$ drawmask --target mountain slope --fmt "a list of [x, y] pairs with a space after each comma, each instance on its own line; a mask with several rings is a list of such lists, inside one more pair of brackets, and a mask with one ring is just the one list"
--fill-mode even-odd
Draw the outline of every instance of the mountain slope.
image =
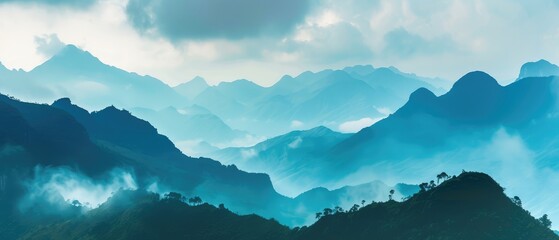
[[546, 228], [521, 208], [517, 206], [503, 193], [503, 189], [490, 177], [484, 174], [476, 173], [464, 173], [459, 176], [446, 181], [436, 188], [418, 194], [403, 202], [392, 201], [368, 205], [355, 212], [340, 213], [323, 217], [316, 223], [308, 228], [301, 229], [297, 234], [296, 239], [369, 239], [373, 236], [379, 239], [450, 239], [457, 240], [478, 239], [482, 240], [509, 239], [559, 239], [552, 231]]
[[333, 131], [325, 127], [317, 127], [312, 129], [303, 131], [294, 131], [287, 134], [266, 140], [252, 147], [236, 148], [227, 148], [213, 153], [209, 153], [209, 156], [227, 164], [234, 164], [244, 170], [255, 172], [265, 172], [269, 174], [275, 186], [280, 192], [299, 193], [320, 185], [316, 181], [312, 181], [306, 177], [311, 174], [320, 172], [324, 163], [320, 159], [323, 149], [328, 149], [350, 136], [349, 134], [344, 134]]
[[[188, 141], [199, 142], [203, 141], [213, 145], [228, 145], [236, 139], [242, 138], [248, 134], [248, 133], [232, 129], [224, 122], [220, 118], [208, 111], [204, 111], [195, 107], [179, 109], [169, 107], [158, 111], [142, 108], [135, 108], [130, 110], [134, 115], [147, 120], [155, 126], [163, 134], [171, 139], [177, 146], [183, 142]], [[185, 151], [188, 155], [196, 152]]]
[[[106, 65], [90, 53], [82, 50], [73, 45], [66, 45], [61, 51], [45, 62], [29, 72], [23, 72], [0, 77], [0, 84], [6, 87], [4, 93], [16, 95], [33, 101], [50, 102], [62, 97], [69, 97], [79, 104], [89, 109], [98, 109], [108, 105], [114, 105], [127, 108], [132, 107], [163, 108], [171, 105], [178, 106], [186, 105], [186, 99], [177, 93], [173, 89], [157, 79], [147, 76], [142, 76], [124, 71], [115, 67]], [[31, 95], [23, 91], [24, 88], [41, 89], [38, 95]]]
[[21, 239], [128, 239], [132, 240], [147, 239], [237, 239], [242, 240], [255, 239], [286, 239], [290, 233], [289, 228], [283, 226], [272, 220], [267, 220], [255, 215], [239, 216], [224, 208], [216, 208], [208, 204], [204, 204], [196, 206], [190, 206], [174, 198], [166, 198], [160, 199], [158, 195], [140, 191], [134, 192], [122, 190], [97, 209], [93, 210], [82, 217], [69, 221], [37, 229], [26, 235]]
[[[198, 195], [213, 203], [223, 203], [240, 213], [256, 213], [286, 221], [286, 216], [293, 216], [291, 207], [277, 208], [289, 203], [289, 199], [275, 192], [268, 176], [264, 174], [248, 173], [239, 170], [233, 166], [225, 166], [216, 161], [205, 158], [191, 158], [184, 155], [165, 137], [161, 135], [147, 122], [132, 116], [129, 112], [110, 107], [98, 112], [89, 113], [65, 99], [56, 102], [53, 106], [27, 103], [22, 102], [2, 96], [0, 100], [0, 109], [4, 114], [0, 115], [0, 122], [5, 124], [6, 130], [1, 131], [2, 135], [0, 145], [0, 177], [8, 183], [0, 191], [1, 211], [17, 212], [18, 199], [26, 195], [29, 187], [24, 184], [37, 177], [36, 167], [62, 167], [70, 172], [82, 173], [93, 181], [107, 175], [109, 171], [117, 168], [129, 170], [139, 188], [147, 188], [155, 182], [166, 189], [172, 189], [191, 195]], [[11, 215], [5, 214], [0, 222], [10, 221]], [[4, 230], [0, 229], [0, 236], [6, 236]]]
[[505, 87], [500, 86], [491, 76], [481, 72], [472, 72], [459, 79], [447, 94], [437, 97], [426, 89], [420, 89], [411, 94], [409, 101], [395, 113], [370, 127], [366, 128], [340, 144], [335, 151], [364, 151], [373, 152], [383, 147], [374, 145], [388, 138], [425, 146], [439, 145], [453, 135], [465, 133], [472, 130], [494, 129], [502, 126], [514, 128], [528, 127], [534, 120], [544, 118], [553, 110], [555, 98], [552, 88], [552, 78], [526, 79], [516, 82]]
[[[538, 202], [556, 197], [555, 193], [529, 188], [528, 185], [543, 185], [552, 184], [554, 176], [559, 171], [559, 167], [556, 160], [559, 154], [556, 150], [559, 146], [559, 119], [557, 113], [557, 96], [555, 90], [556, 83], [553, 77], [525, 78], [506, 86], [501, 86], [489, 75], [479, 72], [473, 72], [460, 79], [447, 94], [437, 97], [427, 89], [419, 89], [411, 95], [408, 103], [392, 115], [353, 135], [325, 152], [322, 159], [328, 165], [318, 178], [328, 177], [333, 180], [359, 179], [365, 171], [371, 179], [384, 179], [396, 175], [405, 177], [404, 181], [409, 182], [434, 174], [442, 169], [449, 171], [468, 169], [488, 172], [501, 181], [512, 181], [511, 187], [516, 187], [516, 194], [524, 196], [528, 201], [526, 207], [531, 210], [541, 211], [543, 205], [554, 212], [559, 211], [552, 202], [536, 204]], [[513, 182], [514, 173], [521, 172], [526, 176], [523, 182]], [[545, 179], [537, 178], [540, 173], [551, 177]]]
[[199, 94], [209, 87], [207, 83], [203, 78], [199, 77], [195, 77], [195, 78], [185, 83], [180, 84], [172, 88], [175, 90], [175, 91], [191, 100], [192, 100]]

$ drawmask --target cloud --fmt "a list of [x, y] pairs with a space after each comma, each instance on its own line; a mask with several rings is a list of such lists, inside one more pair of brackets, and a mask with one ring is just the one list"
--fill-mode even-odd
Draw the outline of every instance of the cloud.
[[[463, 170], [487, 173], [506, 189], [506, 193], [509, 197], [518, 196], [522, 199], [524, 208], [531, 212], [533, 216], [539, 217], [545, 213], [549, 214], [553, 221], [559, 221], [559, 208], [556, 203], [559, 198], [559, 191], [549, 191], [548, 186], [556, 186], [559, 182], [559, 170], [552, 164], [558, 154], [556, 148], [551, 145], [540, 148], [531, 148], [530, 141], [523, 138], [518, 132], [500, 128], [481, 137], [479, 132], [468, 136], [462, 136], [447, 140], [448, 145], [435, 151], [423, 149], [422, 152], [432, 152], [423, 157], [411, 157], [399, 160], [388, 158], [376, 164], [362, 167], [338, 182], [330, 184], [334, 186], [342, 186], [357, 182], [364, 182], [379, 179], [389, 184], [394, 184], [399, 182], [418, 183], [436, 179], [435, 175], [443, 171], [451, 175], [458, 175]], [[408, 150], [415, 146], [402, 143], [398, 145], [392, 145], [403, 150]], [[401, 165], [405, 160], [405, 168]]]
[[37, 4], [43, 4], [56, 6], [60, 6], [81, 7], [87, 7], [92, 5], [97, 1], [95, 0], [0, 0], [0, 4], [5, 3], [23, 3], [30, 4], [28, 3]]
[[366, 127], [368, 127], [372, 125], [382, 119], [382, 118], [363, 118], [358, 120], [352, 121], [348, 121], [341, 124], [338, 126], [339, 131], [346, 133], [353, 133], [357, 132]]
[[291, 128], [295, 129], [300, 128], [304, 126], [304, 123], [300, 121], [296, 120], [293, 120], [290, 125]]
[[296, 149], [297, 148], [302, 144], [303, 140], [301, 137], [297, 137], [295, 140], [288, 144], [288, 147], [292, 149]]
[[411, 33], [403, 28], [397, 28], [389, 32], [383, 37], [386, 44], [385, 48], [383, 50], [383, 54], [390, 56], [409, 57], [418, 54], [436, 54], [452, 48], [452, 41], [450, 38], [440, 37], [432, 40], [428, 40], [416, 34]]
[[319, 19], [315, 22], [305, 26], [300, 27], [297, 31], [295, 37], [289, 41], [280, 45], [280, 51], [297, 54], [300, 56], [298, 60], [307, 62], [320, 63], [344, 62], [349, 60], [354, 61], [367, 61], [372, 59], [373, 54], [366, 42], [366, 38], [359, 29], [347, 22], [341, 22], [331, 23], [337, 21], [334, 17], [325, 17], [325, 19]]
[[142, 32], [155, 31], [173, 41], [188, 39], [210, 39], [215, 38], [238, 39], [266, 35], [281, 36], [290, 32], [296, 24], [303, 20], [311, 6], [311, 0], [239, 0], [235, 1], [225, 0], [170, 0], [166, 1], [154, 0], [130, 0], [126, 8], [126, 12], [130, 21], [135, 28]]
[[35, 38], [35, 42], [37, 46], [37, 47], [36, 51], [40, 54], [46, 57], [51, 57], [60, 51], [66, 44], [61, 41], [58, 37], [57, 34], [50, 34], [48, 35], [36, 36]]
[[33, 206], [41, 205], [46, 203], [54, 206], [61, 205], [60, 201], [66, 201], [70, 203], [75, 200], [90, 207], [95, 208], [103, 203], [119, 189], [130, 189], [134, 190], [138, 188], [137, 184], [132, 173], [119, 169], [115, 169], [110, 172], [101, 180], [95, 180], [86, 176], [67, 167], [46, 168], [40, 167], [36, 167], [34, 173], [34, 177], [23, 184], [27, 187], [28, 194], [22, 202], [19, 209], [26, 210]]
[[258, 154], [258, 153], [255, 149], [251, 148], [249, 149], [244, 149], [240, 150], [241, 155], [243, 159], [244, 160], [256, 157]]
[[[226, 1], [237, 5], [223, 15], [223, 0], [141, 0], [63, 1], [32, 1], [0, 0], [0, 12], [0, 32], [10, 32], [0, 38], [0, 59], [6, 67], [29, 70], [46, 60], [44, 56], [36, 51], [35, 37], [47, 33], [55, 33], [65, 42], [84, 47], [108, 64], [134, 72], [154, 76], [172, 85], [199, 75], [204, 76], [212, 85], [221, 81], [245, 78], [269, 86], [285, 74], [296, 75], [307, 70], [318, 71], [328, 68], [335, 69], [358, 64], [370, 64], [378, 66], [394, 66], [424, 76], [437, 76], [453, 80], [472, 70], [482, 70], [490, 73], [499, 80], [516, 79], [518, 67], [526, 61], [543, 58], [559, 63], [559, 50], [556, 46], [559, 38], [559, 7], [556, 0], [546, 0], [529, 2], [500, 0], [490, 1], [462, 1], [356, 0], [338, 1], [332, 0], [280, 1], [271, 5], [268, 0], [260, 1], [254, 0]], [[274, 11], [279, 14], [254, 15], [267, 12], [270, 6], [276, 8], [274, 4], [291, 7], [294, 11]], [[56, 6], [78, 6], [92, 1], [93, 5], [85, 10], [67, 7], [62, 11]], [[252, 12], [244, 17], [230, 21], [223, 28], [224, 19], [248, 11]], [[214, 4], [203, 12], [190, 6]], [[260, 5], [267, 11], [255, 11]], [[253, 21], [246, 19], [259, 17]]]
[[393, 113], [393, 112], [390, 108], [386, 107], [375, 107], [376, 110], [380, 113], [386, 116], [387, 116]]

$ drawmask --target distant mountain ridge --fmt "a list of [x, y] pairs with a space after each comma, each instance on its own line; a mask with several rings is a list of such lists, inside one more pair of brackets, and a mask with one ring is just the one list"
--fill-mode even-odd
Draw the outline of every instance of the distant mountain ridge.
[[[438, 88], [434, 87], [427, 82], [428, 78], [420, 78], [410, 74], [403, 73], [394, 68], [374, 68], [369, 65], [361, 66], [347, 67], [342, 70], [325, 70], [318, 72], [304, 72], [295, 77], [285, 76], [273, 85], [269, 87], [262, 87], [247, 80], [238, 80], [231, 82], [223, 82], [215, 86], [208, 87], [193, 98], [195, 103], [208, 109], [220, 117], [229, 125], [236, 129], [242, 129], [258, 135], [275, 136], [293, 130], [293, 122], [301, 123], [304, 128], [310, 128], [322, 125], [335, 129], [345, 122], [358, 120], [364, 118], [379, 118], [385, 113], [379, 113], [377, 109], [395, 109], [405, 102], [406, 96], [418, 87], [425, 87], [437, 92], [443, 92]], [[260, 123], [266, 123], [266, 128]]]
[[191, 100], [202, 92], [209, 87], [210, 87], [205, 80], [201, 77], [198, 76], [187, 82], [178, 85], [172, 88], [175, 90], [175, 91]]
[[156, 79], [148, 76], [141, 76], [121, 70], [115, 67], [106, 65], [90, 53], [82, 50], [73, 45], [66, 45], [61, 51], [45, 62], [28, 72], [22, 71], [0, 71], [0, 84], [3, 88], [3, 92], [11, 95], [15, 95], [24, 99], [40, 102], [51, 102], [62, 97], [70, 97], [80, 104], [85, 106], [89, 109], [96, 109], [109, 105], [116, 105], [122, 107], [140, 106], [157, 108], [167, 106], [171, 104], [179, 104], [184, 101], [181, 96], [168, 86]]
[[[411, 94], [406, 104], [389, 116], [329, 146], [311, 147], [302, 152], [297, 152], [287, 147], [287, 140], [275, 155], [275, 159], [282, 159], [279, 165], [261, 150], [255, 147], [234, 150], [226, 149], [211, 156], [217, 159], [241, 165], [246, 164], [242, 161], [249, 158], [249, 168], [266, 169], [273, 177], [276, 171], [288, 173], [273, 182], [285, 181], [290, 178], [295, 179], [283, 188], [308, 184], [317, 186], [346, 185], [351, 182], [390, 178], [395, 175], [404, 177], [403, 181], [410, 182], [433, 175], [440, 169], [458, 171], [465, 169], [483, 170], [495, 175], [499, 180], [511, 178], [508, 171], [517, 172], [525, 169], [532, 172], [549, 171], [553, 173], [559, 170], [556, 163], [559, 131], [558, 97], [556, 89], [558, 83], [556, 77], [531, 77], [522, 79], [503, 87], [490, 75], [480, 71], [469, 73], [460, 78], [448, 93], [438, 96], [427, 89], [420, 88]], [[533, 191], [516, 182], [519, 193], [529, 200], [527, 208], [543, 209], [540, 206], [529, 205], [541, 200], [543, 196], [555, 197], [554, 193], [543, 191]], [[532, 177], [528, 179], [534, 184], [552, 184], [546, 180]], [[299, 171], [312, 162], [321, 163], [311, 168], [315, 171]], [[544, 205], [552, 211], [558, 211], [551, 202]], [[516, 162], [524, 164], [522, 168], [517, 169]], [[293, 173], [301, 172], [299, 180]], [[515, 153], [508, 154], [514, 149]]]
[[542, 59], [536, 62], [529, 62], [522, 65], [519, 75], [517, 79], [517, 80], [529, 77], [540, 77], [559, 76], [559, 66], [558, 66], [547, 61], [547, 60]]
[[[173, 141], [205, 144], [211, 146], [247, 146], [253, 143], [254, 139], [267, 138], [280, 135], [293, 130], [306, 129], [324, 125], [337, 131], [343, 123], [365, 119], [376, 119], [397, 108], [405, 102], [407, 95], [417, 87], [424, 87], [438, 93], [438, 87], [434, 87], [429, 83], [431, 79], [401, 72], [395, 68], [375, 68], [369, 65], [347, 67], [342, 70], [326, 70], [314, 73], [308, 71], [294, 77], [286, 76], [270, 87], [262, 87], [248, 80], [242, 79], [211, 86], [201, 77], [197, 77], [190, 81], [176, 86], [172, 88], [156, 78], [131, 73], [105, 64], [92, 54], [73, 45], [67, 45], [51, 58], [28, 72], [11, 70], [0, 67], [0, 86], [5, 94], [16, 96], [26, 101], [41, 102], [52, 102], [60, 98], [69, 97], [76, 103], [89, 111], [98, 110], [110, 105], [131, 110], [138, 109], [147, 109], [142, 116], [147, 119], [158, 128], [163, 129]], [[195, 106], [209, 110], [209, 115], [189, 114], [189, 117], [174, 115], [181, 120], [158, 118], [157, 113], [170, 107], [180, 110], [190, 108]], [[221, 138], [215, 134], [201, 134], [218, 128], [223, 129], [233, 129]], [[198, 131], [189, 132], [182, 130], [178, 122], [191, 126], [196, 125]], [[213, 120], [204, 122], [198, 119], [211, 117]], [[382, 71], [386, 74], [374, 74]]]
[[245, 170], [256, 172], [265, 172], [270, 175], [275, 186], [280, 192], [298, 193], [320, 185], [319, 183], [307, 178], [311, 174], [320, 172], [324, 163], [321, 159], [323, 149], [329, 149], [350, 136], [350, 134], [346, 134], [335, 132], [325, 127], [322, 126], [311, 129], [302, 131], [294, 131], [287, 134], [272, 138], [250, 147], [236, 148], [228, 148], [211, 153], [207, 155], [227, 164], [234, 164]]

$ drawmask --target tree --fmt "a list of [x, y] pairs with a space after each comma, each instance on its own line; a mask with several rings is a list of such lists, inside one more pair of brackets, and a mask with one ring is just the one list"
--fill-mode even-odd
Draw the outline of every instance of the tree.
[[183, 201], [184, 203], [185, 197], [182, 196], [182, 194], [175, 192], [168, 192], [170, 193], [166, 193], [164, 196], [165, 199], [180, 201]]
[[322, 212], [318, 212], [315, 214], [315, 217], [316, 219], [320, 219], [322, 217], [323, 213]]
[[389, 200], [393, 200], [393, 196], [395, 192], [395, 190], [391, 189], [389, 192]]
[[428, 190], [429, 186], [429, 184], [424, 182], [424, 183], [419, 184], [420, 190], [420, 192], [424, 192]]
[[187, 201], [191, 204], [196, 206], [202, 203], [202, 199], [200, 197], [196, 196], [191, 198]]
[[354, 204], [350, 209], [349, 212], [354, 212], [358, 211], [360, 206], [358, 204]]
[[220, 204], [219, 205], [219, 209], [224, 210], [225, 208], [224, 204], [222, 203]]
[[323, 211], [323, 216], [328, 216], [332, 214], [333, 212], [333, 210], [329, 208], [325, 208]]
[[441, 173], [436, 176], [437, 178], [437, 183], [438, 185], [441, 179], [444, 180], [448, 179], [449, 177], [449, 175], [444, 172]]
[[72, 205], [76, 207], [82, 207], [83, 205], [78, 200], [74, 200], [71, 202], [71, 206]]
[[436, 185], [434, 181], [435, 180], [431, 180], [429, 184], [429, 189], [432, 189], [436, 187]]
[[522, 207], [522, 203], [521, 199], [517, 196], [513, 196], [515, 197], [511, 198], [511, 201], [516, 205], [520, 207]]
[[546, 227], [547, 228], [551, 228], [552, 223], [549, 219], [547, 214], [545, 214], [540, 218], [538, 219], [542, 225]]
[[344, 211], [343, 208], [339, 207], [341, 206], [337, 206], [334, 208], [336, 213], [342, 213]]
[[362, 199], [361, 204], [363, 207], [366, 201], [364, 200], [363, 201]]

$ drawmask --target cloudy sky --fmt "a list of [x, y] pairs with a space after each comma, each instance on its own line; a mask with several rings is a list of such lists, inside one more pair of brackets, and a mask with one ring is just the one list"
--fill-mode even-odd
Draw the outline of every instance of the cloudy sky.
[[396, 66], [402, 70], [425, 76], [438, 77], [455, 80], [470, 70], [485, 70], [505, 84], [515, 78], [522, 63], [543, 58], [559, 64], [559, 0], [512, 1], [508, 0], [356, 0], [335, 1], [331, 0], [122, 0], [0, 0], [0, 61], [9, 68], [29, 70], [52, 56], [65, 44], [74, 44], [92, 53], [106, 63], [126, 70], [154, 76], [172, 85], [187, 81], [198, 75], [205, 77], [210, 83], [246, 78], [263, 85], [270, 85], [286, 74], [294, 75], [307, 70], [318, 70], [358, 64], [372, 64], [376, 66]]

